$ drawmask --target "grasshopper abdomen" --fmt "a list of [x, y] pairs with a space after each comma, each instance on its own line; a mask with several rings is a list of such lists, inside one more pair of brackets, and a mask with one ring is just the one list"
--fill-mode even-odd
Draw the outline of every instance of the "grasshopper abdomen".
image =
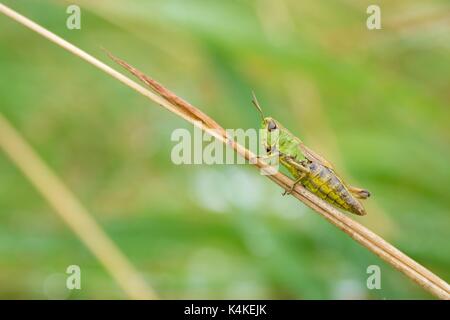
[[365, 215], [366, 213], [364, 209], [357, 199], [355, 199], [341, 179], [336, 174], [333, 170], [315, 161], [311, 161], [307, 165], [311, 173], [307, 175], [301, 180], [302, 184], [310, 191], [329, 203], [343, 209], [359, 215]]

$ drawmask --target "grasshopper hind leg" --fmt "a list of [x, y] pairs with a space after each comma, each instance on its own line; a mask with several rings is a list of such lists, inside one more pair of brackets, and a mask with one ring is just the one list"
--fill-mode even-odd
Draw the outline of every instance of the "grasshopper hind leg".
[[299, 178], [296, 179], [290, 188], [291, 189], [286, 189], [282, 194], [283, 196], [288, 195], [290, 195], [293, 191], [298, 183], [303, 179], [306, 174], [302, 173]]
[[356, 197], [360, 199], [366, 199], [370, 197], [371, 195], [371, 193], [367, 190], [360, 188], [352, 186], [348, 186], [348, 190]]
[[295, 180], [290, 188], [285, 190], [282, 195], [290, 195], [293, 191], [298, 183], [300, 183], [303, 178], [308, 174], [310, 174], [310, 170], [304, 163], [295, 161], [295, 160], [290, 157], [284, 156], [283, 159], [288, 165], [289, 170], [293, 173], [294, 173], [298, 176], [296, 180]]

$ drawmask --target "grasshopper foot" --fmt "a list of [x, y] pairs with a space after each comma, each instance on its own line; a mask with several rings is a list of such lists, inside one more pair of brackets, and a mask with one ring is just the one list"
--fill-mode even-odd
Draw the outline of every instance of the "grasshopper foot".
[[301, 179], [303, 179], [304, 175], [303, 174], [296, 180], [295, 180], [291, 187], [289, 189], [285, 189], [285, 190], [282, 195], [284, 196], [287, 195], [291, 195], [293, 192], [297, 184], [300, 183]]
[[290, 189], [286, 189], [282, 194], [282, 196], [291, 195], [293, 191], [295, 188], [295, 183]]

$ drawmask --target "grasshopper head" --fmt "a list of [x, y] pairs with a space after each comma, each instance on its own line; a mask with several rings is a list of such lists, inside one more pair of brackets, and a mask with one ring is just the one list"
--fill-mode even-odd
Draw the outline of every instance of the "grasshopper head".
[[270, 117], [265, 117], [263, 120], [262, 124], [262, 128], [267, 131], [270, 132], [274, 131], [275, 130], [279, 129], [279, 126], [276, 120]]
[[276, 120], [270, 117], [264, 117], [262, 123], [262, 131], [263, 129], [262, 138], [262, 142], [266, 149], [266, 152], [269, 153], [274, 152], [274, 150], [278, 149], [277, 144], [279, 140], [279, 130], [280, 126]]
[[276, 143], [278, 142], [278, 130], [280, 127], [276, 120], [270, 117], [265, 117], [254, 93], [252, 93], [253, 97], [252, 102], [255, 107], [258, 111], [261, 117], [262, 121], [262, 128], [264, 134], [262, 138], [263, 144], [265, 146], [268, 153], [273, 151]]

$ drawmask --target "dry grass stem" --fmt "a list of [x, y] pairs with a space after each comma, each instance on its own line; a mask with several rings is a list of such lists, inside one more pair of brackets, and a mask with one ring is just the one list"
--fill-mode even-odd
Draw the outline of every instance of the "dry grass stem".
[[[131, 72], [158, 94], [157, 95], [141, 86], [78, 48], [26, 18], [3, 6], [0, 6], [0, 11], [65, 49], [90, 63], [143, 95], [212, 135], [224, 143], [229, 145], [241, 156], [248, 160], [253, 160], [254, 165], [261, 169], [267, 168], [266, 164], [257, 159], [253, 153], [226, 136], [224, 129], [213, 120], [196, 108], [163, 87], [152, 79], [122, 60], [110, 55], [114, 60]], [[417, 283], [425, 290], [437, 297], [443, 299], [450, 299], [450, 286], [443, 280], [377, 235], [305, 189], [301, 185], [297, 185], [292, 195], [304, 203], [347, 234], [356, 241]], [[279, 172], [267, 177], [286, 190], [292, 186], [292, 180]]]

